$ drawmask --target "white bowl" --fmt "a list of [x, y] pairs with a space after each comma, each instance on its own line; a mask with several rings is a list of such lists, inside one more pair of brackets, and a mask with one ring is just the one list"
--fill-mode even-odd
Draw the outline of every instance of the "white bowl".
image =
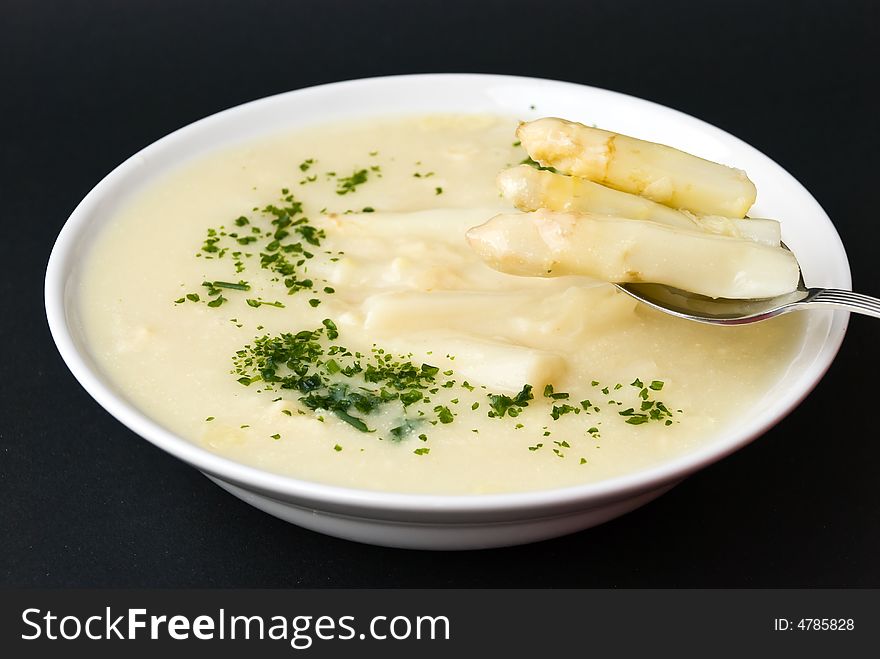
[[742, 420], [741, 424], [706, 439], [701, 448], [650, 468], [596, 483], [538, 492], [466, 496], [413, 495], [351, 489], [299, 480], [245, 466], [212, 453], [172, 433], [136, 408], [98, 367], [85, 340], [73, 295], [84, 259], [98, 231], [133, 194], [182, 161], [265, 134], [329, 121], [394, 113], [453, 112], [485, 112], [531, 118], [548, 115], [566, 117], [667, 144], [747, 170], [760, 192], [752, 215], [782, 219], [784, 240], [800, 258], [809, 285], [849, 289], [851, 282], [846, 254], [832, 223], [813, 197], [785, 170], [757, 150], [721, 130], [682, 113], [640, 99], [600, 89], [549, 80], [490, 75], [439, 74], [376, 78], [337, 83], [276, 95], [227, 110], [182, 128], [133, 155], [102, 180], [75, 209], [58, 237], [48, 265], [45, 292], [48, 321], [58, 349], [76, 378], [98, 403], [134, 432], [197, 468], [229, 492], [260, 509], [301, 526], [335, 536], [379, 545], [427, 549], [469, 549], [526, 543], [582, 530], [625, 513], [662, 494], [682, 479], [745, 445], [782, 419], [809, 393], [830, 365], [842, 341], [849, 315], [844, 312], [810, 311], [803, 347], [782, 379]]

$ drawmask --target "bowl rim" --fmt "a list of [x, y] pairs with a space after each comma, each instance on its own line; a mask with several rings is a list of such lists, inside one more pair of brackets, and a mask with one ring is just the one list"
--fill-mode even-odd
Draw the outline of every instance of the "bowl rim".
[[646, 468], [599, 481], [558, 488], [487, 494], [428, 494], [370, 490], [310, 481], [267, 471], [230, 460], [201, 447], [163, 427], [106, 385], [77, 349], [68, 324], [66, 287], [75, 247], [106, 192], [123, 183], [142, 159], [162, 150], [191, 131], [247, 113], [260, 106], [296, 96], [387, 84], [479, 82], [548, 85], [571, 89], [575, 94], [587, 89], [684, 120], [713, 136], [744, 148], [767, 161], [799, 187], [818, 210], [834, 236], [842, 274], [840, 287], [851, 287], [851, 275], [845, 249], [830, 219], [809, 191], [777, 163], [747, 143], [710, 124], [678, 110], [623, 93], [570, 82], [531, 77], [469, 73], [429, 73], [353, 79], [283, 92], [231, 107], [181, 127], [138, 151], [106, 175], [76, 206], [57, 237], [47, 265], [44, 294], [48, 324], [56, 346], [72, 375], [97, 403], [129, 429], [170, 454], [215, 477], [276, 498], [350, 511], [356, 510], [377, 515], [411, 512], [423, 515], [525, 513], [537, 516], [594, 505], [674, 483], [738, 450], [775, 425], [800, 404], [824, 376], [841, 346], [850, 314], [837, 310], [800, 388], [781, 395], [765, 421], [740, 432], [730, 432], [728, 441], [717, 441]]

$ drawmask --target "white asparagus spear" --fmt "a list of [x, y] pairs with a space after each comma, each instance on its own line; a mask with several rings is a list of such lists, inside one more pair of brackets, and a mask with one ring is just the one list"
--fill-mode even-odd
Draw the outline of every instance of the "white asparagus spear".
[[[426, 332], [415, 334], [396, 334], [383, 340], [383, 344], [398, 352], [408, 352], [429, 363], [437, 364], [439, 355], [450, 355], [456, 359], [448, 363], [463, 380], [484, 385], [492, 391], [517, 392], [527, 383], [541, 389], [546, 384], [560, 382], [567, 370], [567, 361], [559, 354], [552, 351], [535, 349], [510, 343], [485, 339], [470, 334]], [[438, 364], [447, 365], [444, 360]]]
[[580, 342], [593, 339], [631, 320], [636, 301], [627, 296], [618, 295], [612, 287], [600, 284], [590, 285], [582, 279], [573, 285], [556, 292], [545, 290], [482, 291], [462, 290], [440, 291], [390, 291], [368, 296], [363, 303], [363, 327], [372, 334], [393, 335], [428, 331], [440, 327], [489, 339], [498, 339], [537, 349], [561, 349], [565, 342]]
[[638, 194], [668, 206], [701, 214], [743, 218], [756, 199], [756, 188], [743, 171], [705, 160], [670, 147], [556, 118], [545, 118], [519, 125], [517, 135], [532, 159], [544, 166], [551, 166], [563, 173], [585, 178], [629, 193]]
[[617, 190], [582, 178], [555, 173], [525, 165], [520, 165], [500, 172], [496, 180], [500, 193], [519, 209], [528, 212], [544, 208], [555, 211], [572, 212], [587, 212], [635, 219], [650, 220], [685, 229], [697, 229], [728, 236], [747, 239], [773, 246], [778, 246], [781, 238], [780, 224], [776, 220], [727, 218], [718, 216], [698, 216], [686, 211], [679, 211], [640, 196]]
[[498, 215], [484, 224], [469, 230], [467, 236], [470, 245], [487, 264], [500, 271], [516, 275], [547, 277], [577, 274], [611, 282], [647, 282], [660, 283], [707, 296], [737, 299], [764, 298], [788, 293], [796, 289], [799, 276], [798, 265], [793, 255], [785, 249], [766, 246], [750, 241], [675, 228], [649, 221], [540, 210], [532, 213]]
[[[771, 219], [757, 218], [731, 218], [719, 216], [705, 215], [691, 216], [700, 230], [710, 233], [736, 238], [749, 240], [773, 247], [779, 247], [781, 240], [781, 227], [779, 222]], [[681, 212], [690, 215], [686, 210]]]

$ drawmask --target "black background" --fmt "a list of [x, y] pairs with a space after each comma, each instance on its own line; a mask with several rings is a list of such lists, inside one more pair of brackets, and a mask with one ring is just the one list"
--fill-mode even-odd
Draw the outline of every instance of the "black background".
[[409, 72], [497, 72], [565, 79], [630, 93], [686, 111], [734, 133], [775, 159], [810, 189], [835, 222], [849, 251], [856, 289], [880, 295], [876, 104], [870, 94], [876, 84], [878, 12], [867, 2], [780, 2], [745, 0], [723, 2], [558, 0], [546, 2], [451, 1], [193, 2], [63, 2], [0, 0], [0, 210], [3, 230], [0, 323], [0, 572], [4, 586], [559, 586], [880, 586], [880, 434], [877, 421], [878, 321], [855, 317], [838, 360], [810, 398], [785, 421], [751, 446], [688, 480], [652, 504], [603, 526], [562, 539], [511, 549], [461, 553], [410, 552], [365, 546], [317, 535], [269, 517], [226, 494], [195, 471], [135, 436], [101, 410], [79, 387], [58, 357], [45, 325], [41, 286], [49, 248], [68, 214], [94, 184], [127, 156], [170, 131], [213, 112], [269, 94], [341, 79]]

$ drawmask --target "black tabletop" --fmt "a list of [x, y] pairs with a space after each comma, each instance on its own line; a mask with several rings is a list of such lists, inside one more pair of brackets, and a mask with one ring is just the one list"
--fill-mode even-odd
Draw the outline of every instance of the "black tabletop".
[[62, 364], [46, 328], [41, 287], [50, 246], [71, 210], [97, 181], [134, 151], [195, 119], [265, 95], [341, 79], [411, 72], [496, 72], [562, 79], [626, 92], [677, 108], [730, 131], [778, 161], [812, 192], [834, 221], [849, 252], [856, 289], [880, 296], [877, 107], [870, 95], [876, 83], [878, 11], [867, 2], [556, 0], [546, 2], [485, 0], [266, 2], [149, 2], [1, 0], [0, 7], [0, 204], [3, 220], [0, 332], [0, 586], [620, 586], [880, 586], [880, 434], [877, 421], [878, 321], [854, 316], [840, 355], [816, 390], [787, 419], [750, 446], [687, 480], [653, 503], [610, 523], [564, 538], [511, 549], [456, 553], [390, 550], [333, 539], [281, 522], [229, 496], [197, 472], [128, 431], [91, 400]]

